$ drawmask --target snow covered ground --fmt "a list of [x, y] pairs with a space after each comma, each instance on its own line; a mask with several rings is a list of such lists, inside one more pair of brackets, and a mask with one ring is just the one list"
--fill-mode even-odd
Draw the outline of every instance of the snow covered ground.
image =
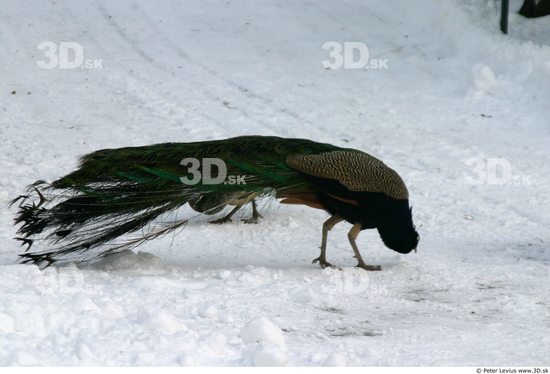
[[[0, 365], [550, 365], [550, 163], [550, 24], [548, 18], [528, 21], [511, 14], [509, 36], [499, 34], [497, 2], [466, 0], [297, 1], [203, 0], [44, 2], [4, 1], [0, 13], [0, 166]], [[358, 243], [366, 259], [383, 266], [383, 271], [370, 273], [356, 268], [346, 236], [349, 225], [338, 225], [329, 236], [328, 260], [344, 267], [343, 271], [320, 269], [310, 261], [317, 256], [323, 211], [265, 201], [260, 204], [264, 218], [260, 224], [192, 225], [179, 234], [139, 246], [139, 253], [125, 253], [96, 264], [45, 269], [17, 264], [18, 245], [7, 203], [36, 179], [52, 180], [74, 169], [78, 156], [97, 149], [171, 141], [182, 142], [222, 138], [244, 134], [256, 134], [301, 137], [361, 149], [376, 155], [400, 173], [408, 185], [421, 238], [418, 254], [400, 255], [385, 248], [375, 232], [363, 232]], [[372, 59], [387, 59], [388, 69], [323, 69], [328, 52], [320, 47], [327, 41], [366, 43]], [[44, 41], [80, 43], [87, 58], [103, 66], [90, 69], [40, 69], [36, 62], [48, 60], [37, 46]], [[509, 163], [513, 176], [509, 182], [482, 177], [487, 162]]]

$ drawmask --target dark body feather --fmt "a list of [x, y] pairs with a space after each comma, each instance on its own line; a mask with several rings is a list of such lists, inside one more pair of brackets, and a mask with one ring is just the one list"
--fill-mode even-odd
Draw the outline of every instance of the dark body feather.
[[[405, 253], [416, 247], [417, 239], [416, 231], [413, 240], [409, 236], [412, 225], [406, 189], [398, 175], [379, 161], [362, 152], [307, 140], [257, 136], [244, 136], [230, 139], [188, 143], [168, 143], [139, 147], [99, 150], [83, 157], [77, 170], [49, 184], [39, 181], [29, 187], [29, 193], [13, 200], [19, 202], [19, 210], [15, 219], [22, 243], [28, 246], [26, 253], [22, 254], [23, 261], [46, 265], [56, 262], [95, 260], [105, 255], [121, 251], [184, 226], [187, 219], [164, 221], [160, 218], [188, 203], [196, 211], [207, 214], [216, 213], [228, 205], [240, 206], [265, 196], [275, 197], [287, 203], [301, 204], [326, 210], [333, 215], [337, 214], [351, 223], [361, 223], [363, 229], [378, 228], [384, 241], [390, 248]], [[243, 176], [245, 183], [196, 184], [192, 185], [182, 183], [179, 177], [192, 176], [187, 167], [179, 163], [185, 158], [216, 158], [224, 161], [229, 175]], [[352, 162], [360, 168], [364, 166], [364, 159], [368, 161], [364, 171], [346, 170], [346, 162]], [[134, 238], [120, 238], [139, 229], [141, 234]], [[38, 251], [30, 250], [35, 242], [40, 242]], [[322, 166], [326, 160], [328, 168]]]
[[337, 181], [308, 176], [303, 176], [318, 191], [317, 198], [323, 208], [332, 215], [338, 215], [351, 224], [360, 223], [363, 229], [378, 229], [382, 239], [389, 248], [401, 253], [407, 253], [416, 248], [418, 235], [415, 230], [409, 205], [408, 199], [394, 199], [381, 192], [362, 192], [350, 191]]

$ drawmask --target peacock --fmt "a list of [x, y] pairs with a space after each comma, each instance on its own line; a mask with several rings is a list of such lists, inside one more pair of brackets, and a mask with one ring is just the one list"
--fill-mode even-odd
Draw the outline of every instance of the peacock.
[[245, 205], [252, 204], [252, 215], [246, 222], [256, 223], [261, 217], [255, 200], [268, 197], [275, 198], [285, 204], [298, 204], [326, 211], [330, 216], [323, 224], [319, 257], [312, 261], [323, 267], [335, 267], [326, 260], [328, 232], [338, 223], [346, 221], [352, 225], [348, 238], [359, 268], [371, 271], [380, 270], [380, 266], [365, 263], [356, 244], [359, 233], [366, 229], [376, 229], [385, 245], [392, 250], [405, 254], [417, 249], [419, 236], [413, 223], [408, 191], [400, 175], [376, 158], [364, 152], [309, 140], [266, 136], [241, 136], [228, 139], [185, 143], [167, 143], [144, 146], [99, 150], [81, 157], [78, 169], [50, 183], [40, 180], [29, 186], [26, 193], [12, 200], [11, 204], [19, 203], [14, 223], [18, 225], [17, 238], [26, 249], [20, 256], [22, 262], [35, 264], [43, 268], [52, 264], [91, 261], [132, 248], [146, 241], [184, 227], [190, 219], [174, 217], [174, 212], [186, 204], [201, 215], [215, 215], [228, 206], [233, 208], [226, 216], [211, 222], [216, 223], [229, 222], [234, 214]]

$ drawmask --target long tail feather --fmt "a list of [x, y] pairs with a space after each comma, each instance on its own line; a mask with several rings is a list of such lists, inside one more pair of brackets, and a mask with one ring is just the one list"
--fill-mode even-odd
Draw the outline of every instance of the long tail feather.
[[[203, 213], [214, 213], [228, 204], [239, 205], [235, 202], [268, 195], [285, 198], [293, 194], [287, 191], [303, 193], [305, 183], [300, 173], [288, 167], [284, 161], [287, 154], [325, 151], [336, 147], [300, 139], [288, 139], [250, 136], [217, 141], [190, 143], [169, 143], [140, 147], [100, 150], [83, 157], [77, 170], [49, 184], [39, 180], [29, 187], [26, 193], [13, 200], [12, 204], [18, 204], [19, 208], [14, 221], [20, 225], [17, 238], [27, 249], [21, 256], [23, 262], [46, 266], [55, 262], [59, 263], [95, 260], [108, 254], [121, 251], [185, 226], [188, 220], [165, 220], [161, 219], [187, 203], [196, 210]], [[214, 185], [201, 184], [189, 185], [181, 182], [180, 177], [187, 175], [188, 170], [179, 163], [188, 156], [198, 159], [216, 157], [225, 161], [230, 175], [243, 175], [245, 183], [236, 185], [223, 183]], [[137, 232], [143, 230], [137, 237], [123, 238], [128, 234]]]
[[[151, 228], [137, 238], [129, 239], [99, 250], [93, 250], [124, 235], [144, 228], [153, 220], [183, 205], [191, 198], [197, 197], [199, 193], [182, 185], [179, 190], [161, 190], [157, 185], [153, 191], [150, 186], [124, 180], [112, 180], [106, 186], [105, 182], [91, 185], [75, 185], [58, 189], [53, 185], [32, 186], [30, 193], [15, 200], [19, 202], [19, 211], [15, 219], [15, 223], [21, 223], [18, 232], [22, 237], [18, 238], [28, 249], [21, 256], [24, 263], [49, 264], [56, 262], [65, 262], [75, 260], [83, 261], [96, 259], [108, 253], [114, 253], [135, 246], [146, 240], [152, 239], [184, 225], [186, 221], [173, 222], [158, 228]], [[32, 246], [38, 240], [51, 246], [50, 250], [28, 253]]]

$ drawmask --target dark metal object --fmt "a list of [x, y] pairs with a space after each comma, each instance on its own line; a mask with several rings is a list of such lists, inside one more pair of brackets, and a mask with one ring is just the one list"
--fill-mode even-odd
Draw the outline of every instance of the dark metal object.
[[505, 34], [509, 33], [508, 32], [508, 25], [509, 5], [509, 0], [502, 0], [501, 3], [501, 14], [500, 25], [501, 31]]

